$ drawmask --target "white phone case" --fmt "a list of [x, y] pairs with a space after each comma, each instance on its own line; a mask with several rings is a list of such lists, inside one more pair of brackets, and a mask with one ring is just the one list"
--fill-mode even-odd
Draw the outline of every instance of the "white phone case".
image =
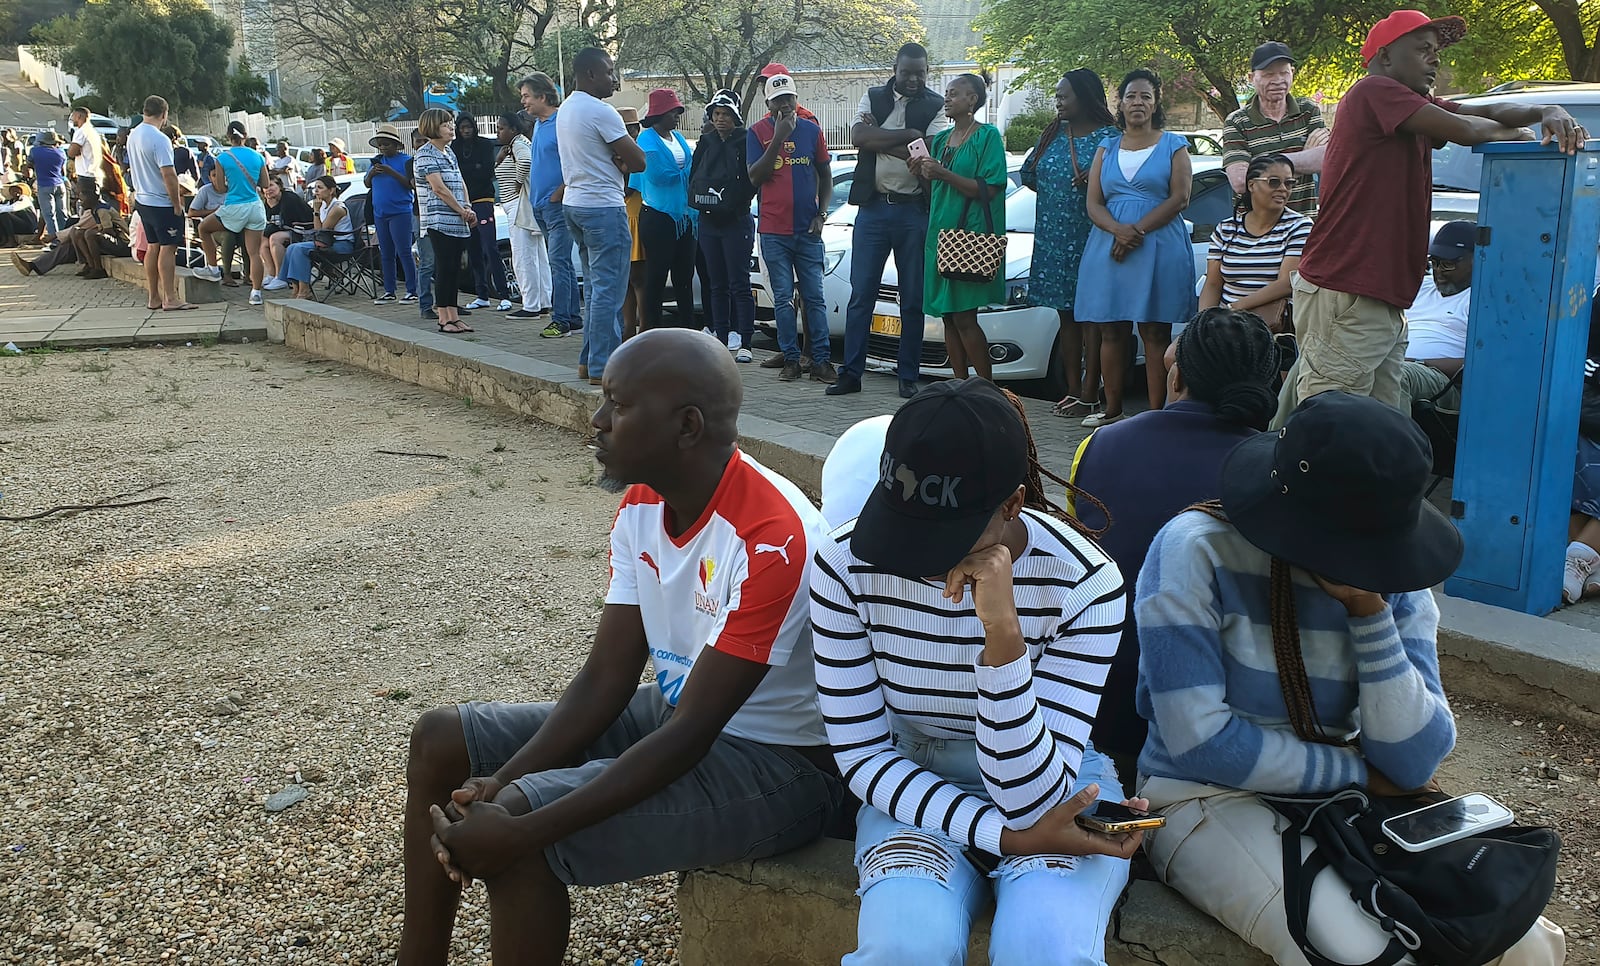
[[1384, 834], [1403, 849], [1412, 852], [1420, 852], [1511, 824], [1515, 817], [1508, 808], [1489, 796], [1481, 793], [1470, 793], [1386, 819], [1382, 825]]

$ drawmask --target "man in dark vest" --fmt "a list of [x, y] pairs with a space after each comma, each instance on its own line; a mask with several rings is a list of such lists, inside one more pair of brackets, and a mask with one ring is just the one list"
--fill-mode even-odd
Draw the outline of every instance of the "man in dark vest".
[[949, 124], [943, 113], [943, 96], [928, 89], [928, 54], [921, 44], [909, 43], [899, 49], [891, 82], [870, 89], [861, 101], [851, 140], [860, 152], [848, 201], [858, 207], [852, 235], [851, 298], [847, 309], [844, 358], [838, 381], [825, 390], [829, 396], [860, 392], [867, 354], [867, 341], [887, 259], [892, 251], [897, 269], [901, 326], [898, 356], [899, 395], [907, 399], [916, 393], [924, 328], [923, 287], [928, 208], [923, 186], [907, 169], [907, 145], [919, 139], [926, 140]]

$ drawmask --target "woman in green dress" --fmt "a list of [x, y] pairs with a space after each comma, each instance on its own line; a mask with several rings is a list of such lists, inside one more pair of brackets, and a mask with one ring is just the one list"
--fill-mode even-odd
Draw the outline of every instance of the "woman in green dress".
[[943, 229], [964, 228], [985, 234], [991, 230], [983, 213], [981, 197], [985, 185], [995, 233], [1005, 234], [1004, 198], [1007, 179], [1003, 137], [994, 125], [978, 122], [974, 113], [986, 103], [987, 85], [981, 77], [967, 72], [949, 81], [945, 96], [945, 113], [953, 125], [932, 138], [928, 156], [914, 160], [912, 171], [929, 184], [930, 215], [925, 258], [925, 312], [942, 316], [951, 368], [957, 378], [967, 378], [970, 366], [982, 378], [993, 379], [987, 340], [976, 318], [979, 308], [1005, 302], [1004, 266], [990, 282], [964, 282], [942, 278], [937, 269], [938, 234]]

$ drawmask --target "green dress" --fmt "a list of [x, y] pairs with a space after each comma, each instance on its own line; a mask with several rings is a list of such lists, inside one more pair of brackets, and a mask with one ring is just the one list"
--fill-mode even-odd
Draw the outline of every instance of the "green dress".
[[[1005, 301], [1005, 270], [1000, 271], [992, 282], [978, 283], [955, 281], [941, 277], [937, 270], [937, 238], [940, 230], [961, 227], [982, 233], [989, 230], [978, 200], [972, 199], [965, 224], [961, 223], [962, 210], [970, 200], [946, 182], [936, 181], [931, 184], [929, 227], [925, 249], [925, 313], [936, 316], [965, 311]], [[985, 182], [993, 188], [990, 198], [995, 233], [1005, 234], [1004, 196], [1007, 185], [1006, 159], [1002, 135], [992, 124], [978, 124], [965, 141], [953, 153], [945, 150], [954, 128], [948, 128], [933, 137], [929, 148], [931, 156], [953, 173]]]

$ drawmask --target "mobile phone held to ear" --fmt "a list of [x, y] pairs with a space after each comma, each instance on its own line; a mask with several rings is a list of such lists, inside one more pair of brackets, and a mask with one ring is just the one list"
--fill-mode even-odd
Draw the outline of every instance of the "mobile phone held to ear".
[[906, 147], [909, 159], [913, 160], [929, 156], [929, 152], [924, 139], [918, 138], [908, 143]]
[[1411, 852], [1420, 852], [1511, 824], [1515, 815], [1506, 807], [1484, 793], [1471, 793], [1386, 819], [1382, 824], [1383, 833], [1402, 848]]
[[1099, 801], [1091, 811], [1079, 814], [1076, 819], [1079, 825], [1091, 830], [1108, 834], [1118, 834], [1141, 830], [1158, 829], [1165, 825], [1166, 817], [1134, 809], [1114, 802]]

